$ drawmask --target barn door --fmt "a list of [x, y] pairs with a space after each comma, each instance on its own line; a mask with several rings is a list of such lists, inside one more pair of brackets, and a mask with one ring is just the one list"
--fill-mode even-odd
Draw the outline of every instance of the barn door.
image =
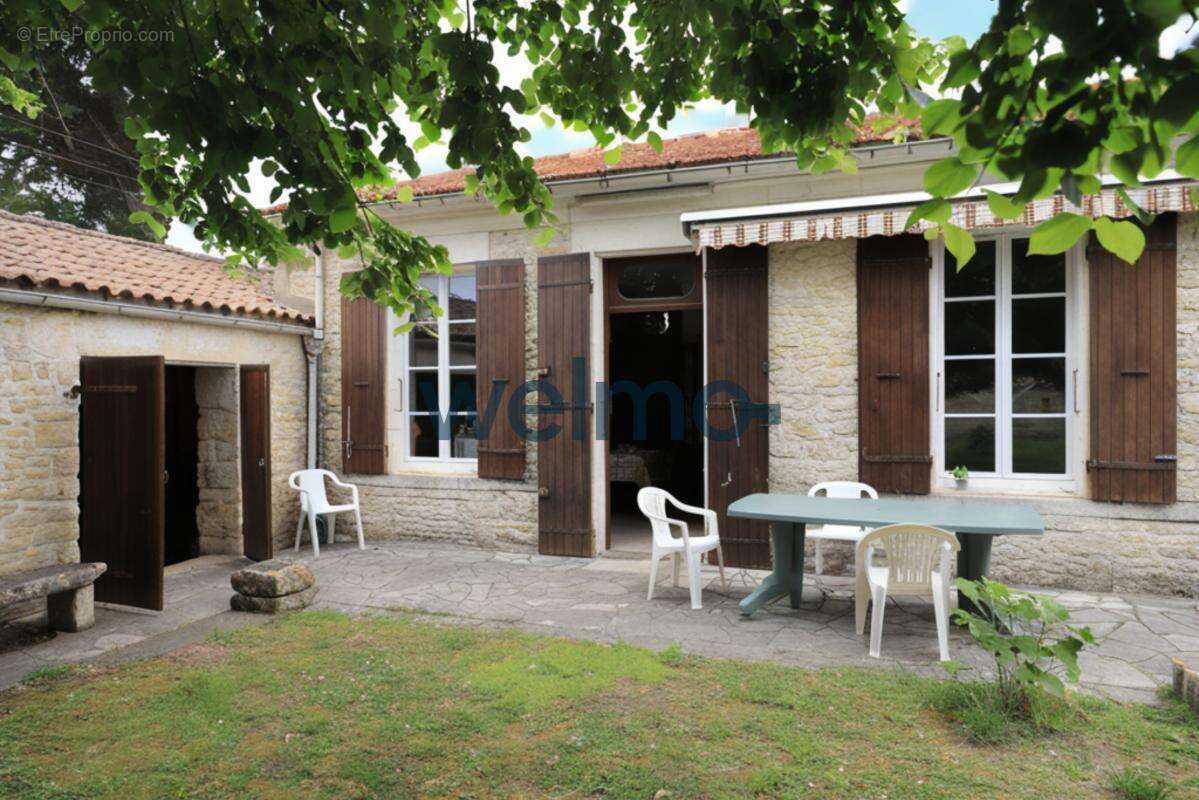
[[256, 561], [271, 559], [273, 554], [271, 499], [270, 416], [270, 394], [269, 367], [265, 365], [242, 365], [240, 372], [241, 476], [243, 516], [242, 529], [244, 556]]
[[726, 564], [751, 568], [769, 568], [771, 562], [768, 523], [730, 518], [724, 513], [730, 503], [749, 494], [768, 491], [769, 433], [768, 404], [767, 287], [767, 247], [754, 245], [707, 251], [705, 267], [705, 286], [707, 353], [706, 387], [707, 447], [707, 505], [719, 514], [719, 528]]
[[366, 298], [348, 299], [343, 297], [341, 304], [342, 344], [342, 451], [344, 472], [358, 474], [382, 474], [385, 470], [385, 382], [386, 308]]
[[590, 298], [590, 259], [588, 253], [539, 258], [538, 323], [539, 374], [547, 390], [540, 393], [538, 403], [542, 439], [538, 443], [539, 504], [539, 550], [541, 554], [591, 557], [594, 553], [594, 539], [591, 521], [590, 452], [591, 418], [589, 352]]
[[165, 435], [164, 360], [159, 356], [142, 357], [83, 357], [80, 367], [82, 396], [81, 402], [80, 543], [81, 561], [107, 563], [107, 570], [95, 584], [96, 600], [157, 610], [163, 607]]

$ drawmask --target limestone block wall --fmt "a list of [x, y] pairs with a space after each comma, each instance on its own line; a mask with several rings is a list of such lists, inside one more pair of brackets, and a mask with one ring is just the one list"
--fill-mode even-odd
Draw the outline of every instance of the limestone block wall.
[[[81, 356], [162, 355], [169, 361], [226, 365], [231, 373], [237, 363], [270, 364], [272, 401], [271, 425], [273, 534], [278, 548], [293, 534], [299, 506], [286, 482], [289, 473], [305, 465], [306, 407], [306, 364], [299, 336], [214, 326], [0, 303], [0, 517], [0, 574], [78, 560], [79, 400], [69, 394], [78, 381]], [[230, 440], [227, 428], [208, 451], [211, 457], [228, 457], [228, 444], [240, 448], [235, 436]], [[240, 553], [240, 515], [234, 528]], [[227, 484], [228, 470], [222, 466], [220, 484]], [[228, 409], [228, 393], [221, 395], [221, 409]], [[233, 517], [222, 517], [220, 525], [229, 525]], [[234, 485], [240, 480], [234, 468]]]
[[199, 417], [197, 422], [199, 499], [196, 514], [199, 533], [199, 550], [201, 554], [242, 553], [238, 373], [234, 368], [197, 368], [195, 386]]
[[[527, 442], [526, 476], [523, 481], [482, 480], [475, 476], [439, 475], [427, 468], [411, 469], [398, 463], [399, 455], [393, 448], [388, 457], [388, 476], [354, 476], [352, 480], [359, 485], [365, 533], [368, 539], [442, 539], [508, 550], [535, 550], [537, 545], [537, 443]], [[355, 262], [342, 262], [329, 252], [325, 267], [325, 330], [320, 381], [321, 459], [324, 467], [342, 473], [341, 333], [339, 280], [342, 273], [355, 268]], [[525, 372], [527, 381], [537, 378], [537, 256], [570, 252], [569, 227], [559, 231], [548, 245], [539, 249], [533, 242], [535, 234], [522, 229], [489, 233], [488, 258], [522, 258], [526, 261]], [[338, 528], [338, 539], [352, 535], [348, 526]], [[537, 420], [530, 414], [526, 424], [535, 428]], [[397, 377], [389, 374], [389, 383]]]

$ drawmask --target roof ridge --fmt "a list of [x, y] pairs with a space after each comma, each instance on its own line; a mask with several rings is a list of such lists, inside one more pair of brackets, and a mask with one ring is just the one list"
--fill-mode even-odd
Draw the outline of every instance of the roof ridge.
[[0, 208], [0, 216], [8, 218], [14, 221], [71, 231], [75, 233], [147, 248], [213, 262], [224, 263], [224, 259], [205, 253], [198, 253], [174, 246], [156, 242], [149, 242], [131, 237], [108, 233], [46, 218], [33, 214], [19, 214]]

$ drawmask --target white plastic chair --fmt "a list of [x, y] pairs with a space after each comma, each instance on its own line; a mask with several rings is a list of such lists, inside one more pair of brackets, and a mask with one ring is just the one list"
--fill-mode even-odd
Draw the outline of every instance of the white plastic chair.
[[[950, 604], [950, 556], [961, 548], [955, 534], [935, 527], [911, 524], [896, 524], [875, 529], [862, 538], [856, 548], [857, 572], [855, 613], [858, 635], [864, 634], [867, 603], [873, 603], [870, 637], [870, 656], [880, 658], [884, 610], [887, 596], [931, 596], [934, 607], [941, 662], [949, 660], [948, 639], [948, 616]], [[873, 565], [874, 549], [879, 546], [885, 550], [886, 566]]]
[[[334, 541], [336, 514], [350, 511], [354, 512], [356, 524], [359, 549], [365, 549], [359, 503], [358, 491], [356, 486], [342, 481], [331, 471], [320, 469], [307, 469], [292, 473], [289, 477], [289, 485], [300, 492], [301, 508], [300, 518], [297, 526], [295, 550], [299, 551], [305, 518], [309, 524], [309, 530], [315, 556], [319, 556], [319, 539], [316, 522], [318, 517], [325, 516], [328, 530], [328, 542]], [[336, 486], [350, 489], [353, 501], [349, 504], [331, 505], [326, 494], [325, 483], [326, 476]]]
[[[676, 588], [679, 584], [680, 556], [687, 560], [691, 606], [695, 610], [701, 609], [700, 561], [703, 553], [716, 550], [722, 589], [727, 592], [722, 551], [719, 538], [717, 514], [711, 510], [683, 504], [666, 491], [656, 487], [644, 487], [638, 493], [637, 500], [640, 510], [651, 521], [652, 535], [652, 557], [647, 599], [652, 600], [656, 581], [659, 561], [666, 556], [673, 557], [673, 583]], [[667, 516], [667, 502], [681, 511], [702, 516], [704, 520], [704, 536], [691, 536], [687, 523]], [[672, 534], [671, 525], [680, 529], [681, 537], [676, 539]]]
[[[828, 540], [848, 541], [856, 544], [869, 532], [868, 528], [845, 525], [816, 525], [806, 527], [805, 539], [815, 540], [815, 575], [823, 574], [823, 541]], [[872, 487], [863, 483], [844, 481], [832, 481], [815, 484], [808, 492], [808, 496], [825, 496], [830, 498], [853, 499], [867, 498], [878, 499], [878, 492]]]

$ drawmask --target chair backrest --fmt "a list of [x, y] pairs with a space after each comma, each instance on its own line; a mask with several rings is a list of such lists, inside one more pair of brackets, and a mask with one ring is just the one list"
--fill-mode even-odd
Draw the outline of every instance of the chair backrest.
[[863, 483], [847, 481], [829, 481], [816, 484], [808, 491], [808, 496], [823, 496], [831, 498], [850, 499], [859, 499], [865, 497], [877, 499], [879, 493], [872, 487]]
[[947, 570], [950, 553], [955, 553], [961, 548], [957, 537], [949, 532], [932, 526], [912, 524], [896, 524], [878, 528], [867, 534], [858, 544], [858, 556], [868, 556], [858, 563], [869, 563], [868, 553], [872, 548], [880, 546], [886, 551], [888, 575], [888, 593], [901, 593], [905, 589], [926, 589], [931, 586], [931, 578], [934, 567]]
[[319, 511], [329, 505], [326, 493], [325, 476], [332, 476], [331, 471], [320, 469], [307, 469], [294, 472], [289, 477], [289, 484], [293, 489], [297, 489], [304, 493], [312, 504], [314, 509]]
[[638, 506], [641, 511], [651, 522], [652, 533], [655, 543], [661, 546], [679, 545], [677, 541], [673, 538], [669, 523], [670, 519], [666, 513], [667, 502], [674, 499], [670, 494], [661, 488], [649, 486], [643, 488], [638, 492], [637, 499]]

